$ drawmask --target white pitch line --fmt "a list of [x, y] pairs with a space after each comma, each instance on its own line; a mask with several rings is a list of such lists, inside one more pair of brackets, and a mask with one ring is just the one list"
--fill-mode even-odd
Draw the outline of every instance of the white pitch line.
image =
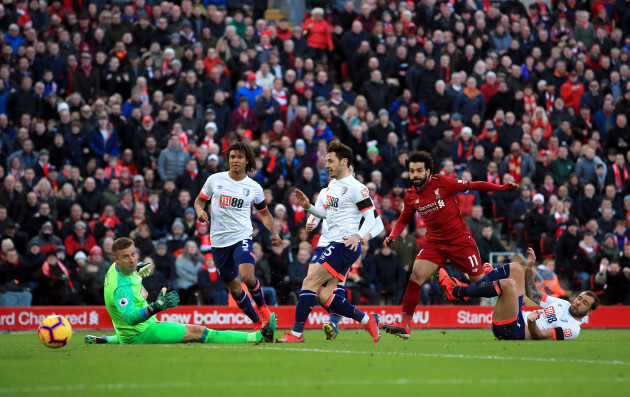
[[[271, 346], [266, 345], [260, 349], [271, 350], [304, 352], [346, 354], [365, 355], [377, 355], [422, 357], [443, 358], [466, 359], [500, 360], [509, 361], [524, 361], [554, 363], [571, 363], [590, 364], [613, 365], [630, 366], [630, 362], [614, 360], [615, 361], [607, 361], [580, 359], [569, 359], [537, 357], [519, 357], [505, 356], [449, 354], [426, 353], [410, 352], [386, 352], [364, 351], [341, 350], [329, 349], [298, 348]], [[219, 349], [242, 349], [245, 347], [239, 346], [217, 345], [203, 345], [204, 348]], [[251, 346], [246, 349], [251, 350]]]
[[483, 378], [479, 379], [461, 378], [448, 378], [444, 379], [428, 378], [360, 379], [294, 380], [241, 381], [223, 382], [199, 382], [135, 383], [87, 384], [35, 386], [0, 388], [0, 394], [38, 393], [59, 392], [113, 390], [168, 389], [202, 388], [206, 389], [244, 387], [302, 387], [325, 386], [360, 385], [388, 385], [429, 384], [437, 385], [460, 384], [498, 384], [509, 383], [513, 384], [550, 383], [556, 384], [561, 383], [630, 383], [630, 378], [611, 377], [585, 378], [531, 378]]

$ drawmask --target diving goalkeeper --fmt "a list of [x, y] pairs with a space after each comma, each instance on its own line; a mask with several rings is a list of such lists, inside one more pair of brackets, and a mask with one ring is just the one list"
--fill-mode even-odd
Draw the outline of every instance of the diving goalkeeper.
[[165, 293], [165, 288], [155, 301], [149, 304], [146, 300], [147, 293], [142, 284], [142, 276], [146, 276], [150, 273], [149, 266], [144, 267], [138, 272], [137, 253], [133, 240], [124, 237], [116, 240], [112, 247], [114, 261], [105, 278], [105, 290], [104, 294], [106, 307], [111, 318], [116, 332], [115, 336], [96, 337], [91, 335], [84, 337], [85, 343], [159, 344], [187, 342], [216, 343], [241, 343], [265, 341], [272, 342], [276, 324], [275, 313], [271, 316], [270, 321], [259, 331], [250, 333], [233, 331], [215, 331], [200, 325], [184, 324], [172, 322], [158, 322], [155, 315], [160, 312], [177, 306], [179, 302], [179, 297], [176, 291]]

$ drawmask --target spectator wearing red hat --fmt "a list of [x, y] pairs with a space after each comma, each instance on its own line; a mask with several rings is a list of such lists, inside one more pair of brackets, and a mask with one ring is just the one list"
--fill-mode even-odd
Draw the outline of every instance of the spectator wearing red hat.
[[256, 97], [262, 93], [262, 88], [257, 83], [256, 73], [250, 71], [247, 75], [247, 79], [246, 84], [237, 90], [234, 100], [240, 106], [241, 102], [240, 101], [241, 98], [245, 98], [248, 100], [249, 108], [254, 108], [255, 102]]

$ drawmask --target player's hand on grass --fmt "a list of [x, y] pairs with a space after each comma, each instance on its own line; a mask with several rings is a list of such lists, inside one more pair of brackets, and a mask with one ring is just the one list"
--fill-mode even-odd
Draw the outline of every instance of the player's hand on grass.
[[150, 276], [151, 272], [151, 264], [149, 263], [140, 262], [137, 266], [139, 267], [138, 274], [143, 278]]
[[278, 234], [276, 233], [275, 232], [272, 236], [272, 238], [271, 245], [277, 247], [281, 246], [282, 240]]
[[345, 246], [348, 247], [354, 251], [356, 251], [358, 246], [359, 246], [361, 238], [358, 234], [355, 234], [349, 237], [342, 237], [345, 241]]
[[304, 209], [308, 209], [311, 205], [308, 198], [301, 190], [297, 189], [296, 188], [295, 192], [298, 202]]
[[180, 300], [177, 291], [172, 291], [165, 294], [166, 288], [163, 288], [162, 291], [156, 300], [148, 306], [150, 315], [154, 315], [165, 310], [179, 306], [178, 305]]
[[528, 320], [528, 322], [535, 322], [540, 316], [540, 312], [536, 311], [534, 311], [530, 313], [527, 318]]
[[388, 247], [391, 243], [395, 241], [396, 240], [392, 239], [388, 236], [389, 237], [386, 237], [383, 243], [384, 248], [385, 247]]
[[201, 211], [197, 213], [197, 218], [198, 222], [205, 223], [209, 222], [208, 221], [208, 216], [206, 211]]
[[536, 259], [535, 253], [533, 249], [534, 248], [529, 247], [528, 249], [528, 253], [529, 255], [526, 262], [526, 267], [529, 269], [531, 269], [535, 263]]

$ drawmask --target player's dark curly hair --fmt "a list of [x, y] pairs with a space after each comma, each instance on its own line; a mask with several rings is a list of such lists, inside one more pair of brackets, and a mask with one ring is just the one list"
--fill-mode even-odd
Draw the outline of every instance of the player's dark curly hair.
[[354, 157], [352, 149], [346, 145], [340, 142], [333, 142], [328, 146], [327, 153], [335, 153], [336, 157], [341, 161], [343, 158], [347, 159], [349, 165], [353, 164], [353, 157]]
[[245, 172], [251, 172], [256, 171], [256, 165], [254, 152], [252, 148], [248, 145], [242, 142], [238, 142], [229, 146], [227, 150], [225, 155], [229, 170], [229, 158], [231, 151], [238, 151], [244, 154], [246, 158], [247, 162]]
[[415, 162], [420, 162], [424, 163], [426, 170], [430, 170], [433, 174], [434, 166], [434, 162], [432, 156], [428, 152], [424, 151], [412, 151], [409, 155], [408, 159], [405, 161], [405, 165], [408, 170], [410, 163]]

